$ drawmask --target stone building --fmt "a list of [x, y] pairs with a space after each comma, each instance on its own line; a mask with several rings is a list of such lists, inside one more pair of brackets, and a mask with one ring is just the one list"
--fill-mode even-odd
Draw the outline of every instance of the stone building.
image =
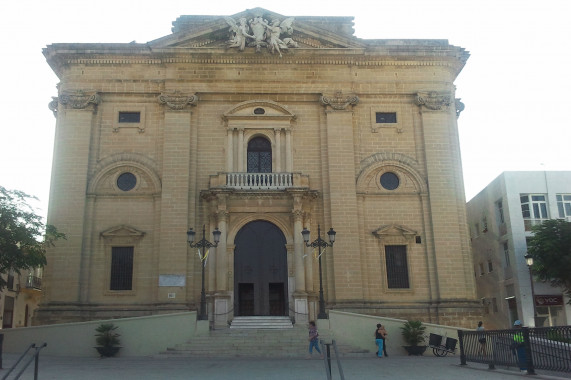
[[571, 324], [571, 305], [567, 304], [568, 299], [561, 288], [551, 287], [549, 283], [535, 280], [531, 283], [532, 276], [525, 260], [527, 252], [527, 240], [533, 236], [532, 226], [543, 223], [547, 219], [565, 219], [571, 222], [571, 171], [523, 171], [521, 172], [504, 172], [467, 203], [467, 209], [474, 259], [474, 274], [476, 278], [477, 292], [484, 308], [484, 318], [487, 328], [510, 328], [515, 320], [521, 320], [525, 326], [545, 327], [567, 325]]
[[[58, 94], [50, 104], [57, 122], [48, 220], [69, 237], [50, 252], [44, 278], [46, 296], [34, 320], [38, 324], [194, 310], [199, 309], [203, 278], [209, 319], [217, 325], [224, 325], [236, 315], [287, 315], [300, 322], [317, 316], [321, 276], [325, 308], [472, 327], [482, 311], [476, 299], [456, 120], [464, 105], [455, 96], [454, 82], [470, 54], [444, 40], [365, 40], [354, 37], [353, 17], [286, 17], [258, 7], [232, 16], [180, 16], [173, 24], [172, 34], [146, 43], [88, 44], [50, 44], [43, 53], [59, 79]], [[221, 232], [219, 246], [199, 252], [187, 245], [187, 229], [194, 228], [200, 241], [204, 225], [206, 239], [212, 242], [215, 227]], [[306, 247], [301, 233], [304, 228], [311, 230], [310, 243], [320, 237], [326, 241], [330, 227], [337, 232], [335, 244], [323, 251]]]

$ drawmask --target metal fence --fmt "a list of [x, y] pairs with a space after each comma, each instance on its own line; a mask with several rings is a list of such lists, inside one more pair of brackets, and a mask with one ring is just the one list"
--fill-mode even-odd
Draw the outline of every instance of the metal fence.
[[469, 362], [474, 362], [488, 364], [490, 369], [494, 369], [497, 364], [508, 367], [516, 367], [527, 370], [528, 374], [535, 374], [535, 369], [540, 369], [559, 372], [571, 372], [571, 326], [561, 326], [559, 327], [537, 328], [524, 328], [504, 330], [472, 331], [458, 331], [461, 364], [465, 365]]

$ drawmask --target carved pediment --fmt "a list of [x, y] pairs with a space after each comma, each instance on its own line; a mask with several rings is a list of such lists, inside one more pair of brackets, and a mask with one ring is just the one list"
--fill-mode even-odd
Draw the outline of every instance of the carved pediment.
[[372, 232], [377, 238], [381, 239], [389, 237], [401, 237], [407, 240], [411, 240], [417, 235], [417, 231], [415, 231], [401, 225], [392, 224], [388, 225], [382, 226]]
[[289, 49], [308, 48], [355, 48], [364, 47], [363, 43], [352, 35], [352, 18], [346, 17], [295, 17], [285, 16], [260, 8], [255, 8], [230, 16], [182, 16], [174, 23], [173, 34], [147, 43], [151, 49], [172, 48], [225, 48], [236, 51], [255, 52], [267, 52], [280, 55]]
[[108, 229], [100, 233], [100, 236], [105, 239], [109, 243], [119, 240], [119, 241], [127, 243], [136, 241], [144, 237], [146, 233], [132, 227], [125, 225], [120, 225]]

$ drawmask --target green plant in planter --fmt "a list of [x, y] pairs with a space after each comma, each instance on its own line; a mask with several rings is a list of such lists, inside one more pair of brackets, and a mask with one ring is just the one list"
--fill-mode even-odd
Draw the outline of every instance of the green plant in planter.
[[111, 323], [107, 324], [103, 324], [99, 325], [96, 329], [97, 334], [95, 334], [97, 347], [95, 347], [99, 353], [101, 357], [111, 357], [117, 354], [121, 347], [119, 346], [120, 342], [119, 338], [120, 334], [116, 333], [115, 331], [118, 327]]
[[408, 321], [404, 323], [403, 327], [400, 327], [402, 336], [404, 340], [408, 346], [404, 346], [404, 347], [410, 355], [421, 355], [426, 349], [426, 345], [419, 345], [425, 342], [425, 332], [426, 328], [421, 321]]

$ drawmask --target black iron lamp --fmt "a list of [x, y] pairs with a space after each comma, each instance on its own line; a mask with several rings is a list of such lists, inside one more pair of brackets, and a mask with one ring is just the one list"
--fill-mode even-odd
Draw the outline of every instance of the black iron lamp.
[[[187, 239], [188, 243], [191, 248], [198, 248], [203, 250], [203, 255], [206, 255], [206, 249], [214, 247], [217, 247], [220, 240], [221, 232], [216, 226], [215, 230], [213, 232], [213, 237], [214, 243], [212, 243], [205, 238], [205, 225], [203, 225], [203, 237], [199, 242], [194, 242], [196, 233], [191, 227], [187, 232]], [[206, 257], [202, 255], [201, 259], [202, 283], [201, 292], [200, 311], [198, 316], [198, 320], [208, 320], [208, 316], [206, 310], [205, 282], [205, 273]]]
[[319, 308], [318, 319], [328, 319], [327, 315], [325, 311], [325, 305], [323, 293], [322, 272], [322, 261], [321, 263], [322, 248], [332, 247], [335, 241], [336, 233], [332, 227], [327, 233], [329, 239], [329, 243], [322, 239], [320, 233], [320, 225], [318, 225], [318, 235], [317, 239], [310, 243], [310, 231], [306, 228], [303, 229], [302, 234], [305, 245], [308, 247], [319, 248], [319, 254], [318, 258], [319, 264], [319, 281], [320, 285], [319, 296]]

